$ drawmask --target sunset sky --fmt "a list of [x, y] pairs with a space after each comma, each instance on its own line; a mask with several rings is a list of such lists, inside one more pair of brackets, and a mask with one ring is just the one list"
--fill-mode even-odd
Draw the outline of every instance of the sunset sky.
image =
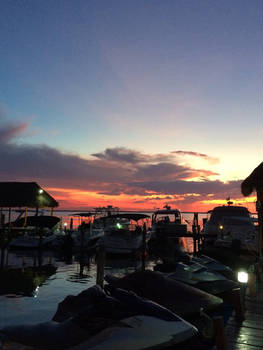
[[184, 211], [205, 211], [223, 203], [228, 196], [237, 204], [244, 204], [255, 212], [255, 196], [243, 197], [239, 185], [263, 159], [263, 0], [86, 0], [2, 0], [0, 6], [0, 181], [35, 181], [52, 195], [60, 203], [60, 208], [83, 209], [111, 205], [126, 209], [152, 209], [169, 204]]

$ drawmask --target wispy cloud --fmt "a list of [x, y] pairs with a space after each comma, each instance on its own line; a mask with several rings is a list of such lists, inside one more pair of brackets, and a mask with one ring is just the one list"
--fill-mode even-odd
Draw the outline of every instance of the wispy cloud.
[[192, 151], [187, 151], [179, 150], [177, 151], [172, 151], [171, 153], [181, 156], [190, 156], [202, 158], [206, 160], [211, 163], [218, 163], [219, 161], [219, 159], [214, 157], [209, 156], [206, 154], [201, 153]]

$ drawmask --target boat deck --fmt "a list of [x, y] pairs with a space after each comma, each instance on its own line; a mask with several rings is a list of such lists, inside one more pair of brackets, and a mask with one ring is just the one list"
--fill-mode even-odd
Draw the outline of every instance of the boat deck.
[[[256, 350], [263, 349], [263, 279], [261, 274], [260, 281], [256, 281], [256, 288], [254, 296], [250, 296], [246, 292], [244, 307], [244, 314], [245, 320], [241, 322], [236, 321], [234, 315], [229, 319], [225, 329], [226, 343], [226, 347], [222, 348], [222, 350]], [[220, 349], [218, 347], [214, 349]]]

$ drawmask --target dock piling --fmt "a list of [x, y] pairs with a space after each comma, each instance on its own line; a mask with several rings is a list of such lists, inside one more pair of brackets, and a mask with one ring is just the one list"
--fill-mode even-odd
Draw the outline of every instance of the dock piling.
[[221, 316], [216, 316], [214, 317], [213, 318], [213, 322], [214, 326], [215, 334], [216, 350], [226, 350], [228, 349], [226, 335], [225, 337], [224, 324], [223, 317]]
[[241, 293], [241, 289], [240, 288], [236, 288], [234, 289], [233, 290], [233, 299], [232, 297], [235, 313], [235, 318], [237, 321], [242, 323], [245, 319], [244, 312], [244, 302], [242, 299]]
[[104, 275], [105, 257], [105, 252], [104, 245], [100, 245], [97, 250], [96, 260], [97, 264], [97, 265], [96, 284], [103, 288], [104, 282]]
[[249, 296], [252, 297], [256, 295], [256, 276], [254, 272], [249, 272], [248, 277], [248, 286]]

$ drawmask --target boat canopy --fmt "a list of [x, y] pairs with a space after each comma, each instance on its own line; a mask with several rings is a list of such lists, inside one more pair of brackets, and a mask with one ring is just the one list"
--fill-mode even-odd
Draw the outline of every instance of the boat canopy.
[[134, 213], [123, 213], [121, 214], [115, 214], [100, 218], [102, 220], [106, 220], [110, 218], [117, 218], [115, 219], [122, 218], [137, 221], [148, 218], [150, 218], [150, 216], [146, 214]]
[[95, 214], [93, 213], [87, 212], [83, 212], [81, 213], [75, 213], [71, 215], [73, 216], [88, 217], [92, 216]]
[[181, 214], [180, 210], [178, 209], [161, 209], [163, 210], [158, 210], [154, 212], [155, 215], [160, 214], [168, 214], [166, 215], [173, 214]]
[[53, 208], [58, 206], [58, 202], [35, 182], [0, 182], [0, 208], [14, 208], [18, 207], [37, 208]]
[[60, 219], [59, 217], [53, 216], [42, 215], [40, 216], [28, 216], [26, 219], [26, 223], [24, 218], [21, 218], [12, 222], [13, 226], [16, 227], [20, 227], [29, 226], [36, 227], [47, 228], [51, 229], [52, 228], [57, 224], [59, 223]]

